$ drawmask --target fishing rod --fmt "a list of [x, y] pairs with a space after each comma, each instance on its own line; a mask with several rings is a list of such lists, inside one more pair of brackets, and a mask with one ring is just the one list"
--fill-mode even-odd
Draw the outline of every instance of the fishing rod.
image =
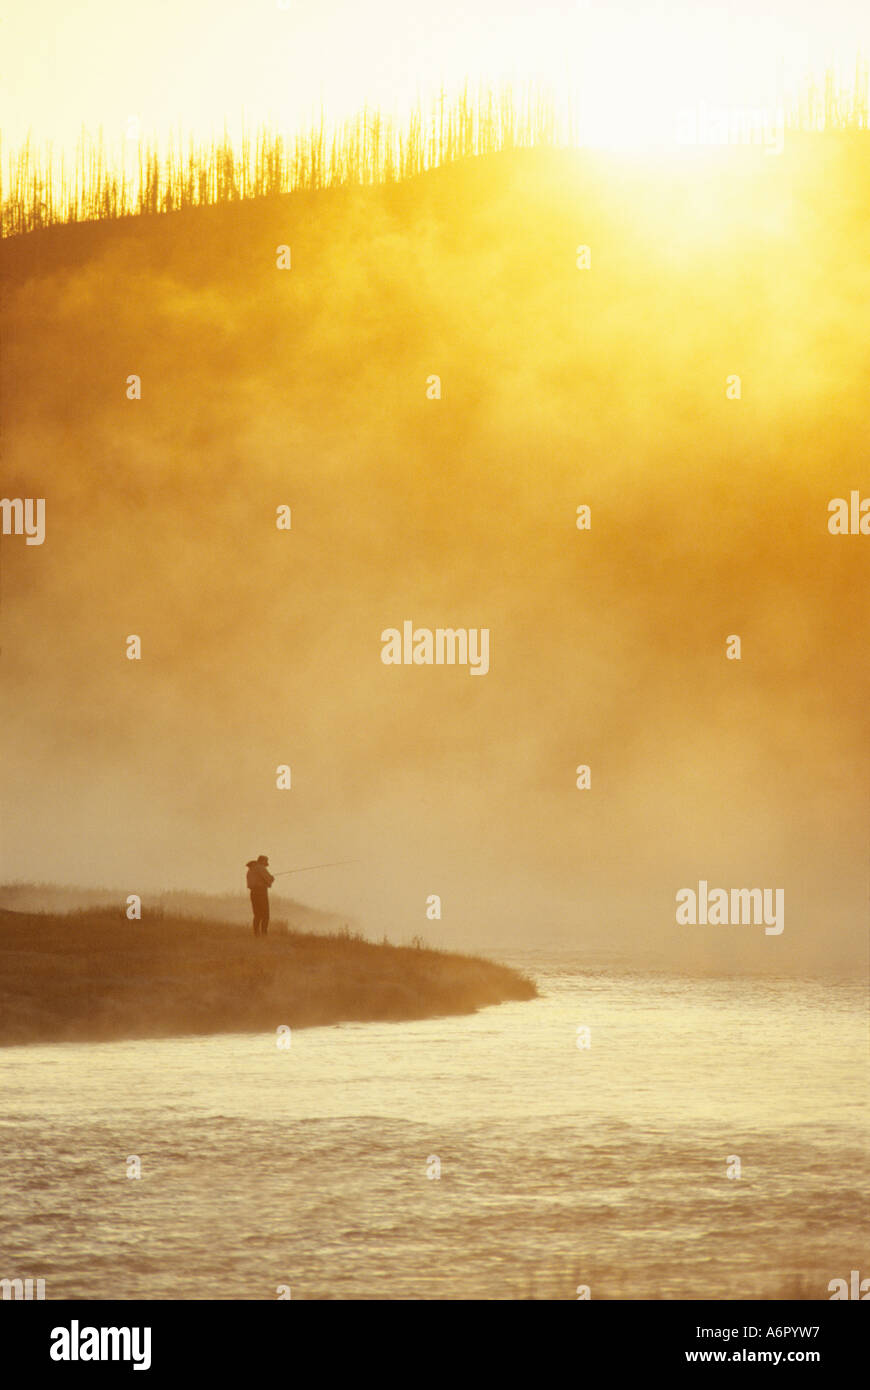
[[355, 860], [349, 861], [332, 861], [329, 863], [302, 867], [284, 871], [279, 871], [272, 876], [274, 877], [283, 876], [329, 867], [358, 863], [361, 861]]

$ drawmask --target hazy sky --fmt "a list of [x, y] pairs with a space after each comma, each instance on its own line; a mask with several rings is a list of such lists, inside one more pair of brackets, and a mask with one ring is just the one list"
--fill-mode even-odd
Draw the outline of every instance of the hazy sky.
[[696, 101], [758, 101], [770, 94], [779, 66], [787, 84], [833, 60], [852, 70], [857, 51], [870, 52], [870, 6], [861, 0], [730, 0], [730, 4], [644, 0], [447, 0], [376, 0], [364, 5], [348, 0], [154, 0], [135, 6], [97, 0], [71, 7], [54, 0], [32, 0], [4, 8], [0, 96], [0, 127], [7, 150], [28, 134], [71, 149], [79, 129], [103, 127], [110, 145], [125, 138], [129, 117], [138, 116], [144, 131], [164, 137], [174, 125], [201, 136], [241, 118], [295, 128], [322, 104], [330, 120], [343, 118], [369, 103], [397, 113], [445, 85], [449, 90], [462, 82], [529, 76], [552, 84], [582, 108], [592, 140], [627, 140], [655, 118], [656, 108]]

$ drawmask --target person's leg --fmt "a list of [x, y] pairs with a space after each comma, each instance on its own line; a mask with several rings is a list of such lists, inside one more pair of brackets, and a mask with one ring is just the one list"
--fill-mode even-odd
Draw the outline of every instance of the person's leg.
[[264, 888], [257, 888], [252, 891], [252, 902], [254, 909], [254, 931], [256, 935], [266, 935], [269, 917], [268, 891]]

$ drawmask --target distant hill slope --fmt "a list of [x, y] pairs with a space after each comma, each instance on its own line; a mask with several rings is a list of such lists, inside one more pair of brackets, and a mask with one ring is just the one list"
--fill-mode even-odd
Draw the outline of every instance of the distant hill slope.
[[[55, 914], [78, 913], [88, 909], [116, 908], [119, 916], [124, 917], [126, 894], [120, 890], [90, 889], [64, 885], [14, 882], [0, 884], [0, 907], [16, 913]], [[247, 891], [240, 889], [238, 894], [210, 894], [187, 891], [171, 891], [143, 896], [143, 916], [195, 917], [210, 921], [232, 923], [251, 927], [251, 909]], [[272, 922], [285, 924], [293, 931], [328, 932], [357, 925], [351, 916], [326, 912], [272, 892], [271, 897]]]

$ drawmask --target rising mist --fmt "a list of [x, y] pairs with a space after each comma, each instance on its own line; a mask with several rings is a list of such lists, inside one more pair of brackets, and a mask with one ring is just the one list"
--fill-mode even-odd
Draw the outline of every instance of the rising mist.
[[[265, 851], [276, 868], [354, 857], [360, 865], [293, 883], [313, 905], [350, 914], [372, 933], [421, 934], [461, 948], [499, 941], [609, 946], [631, 961], [714, 969], [854, 969], [866, 956], [868, 833], [868, 539], [828, 534], [828, 499], [868, 485], [866, 422], [868, 268], [861, 247], [870, 182], [867, 141], [793, 139], [779, 159], [755, 150], [686, 152], [669, 163], [573, 152], [519, 151], [441, 168], [391, 187], [313, 192], [119, 222], [54, 228], [4, 243], [3, 496], [46, 497], [45, 545], [3, 536], [0, 629], [6, 759], [2, 877], [151, 893], [170, 888], [243, 893], [244, 860]], [[677, 927], [674, 894], [699, 881], [785, 889], [786, 930], [775, 940], [753, 927]], [[381, 662], [381, 632], [411, 619], [416, 626], [490, 629], [490, 671], [478, 680], [464, 667], [390, 667]], [[442, 921], [426, 921], [427, 895], [442, 896]], [[729, 634], [742, 636], [742, 661], [724, 659]], [[127, 635], [142, 637], [142, 661], [125, 659]], [[292, 790], [275, 788], [279, 764], [292, 766]], [[576, 765], [591, 766], [591, 789], [576, 790]], [[125, 398], [128, 375], [141, 376], [142, 400]], [[275, 528], [279, 505], [292, 507], [292, 530]], [[292, 248], [292, 270], [276, 269], [278, 246]], [[724, 394], [730, 373], [743, 380], [739, 402]], [[591, 507], [591, 530], [574, 525], [579, 505]], [[576, 268], [579, 244], [591, 248], [591, 269]], [[442, 399], [426, 398], [431, 375], [441, 377]]]

